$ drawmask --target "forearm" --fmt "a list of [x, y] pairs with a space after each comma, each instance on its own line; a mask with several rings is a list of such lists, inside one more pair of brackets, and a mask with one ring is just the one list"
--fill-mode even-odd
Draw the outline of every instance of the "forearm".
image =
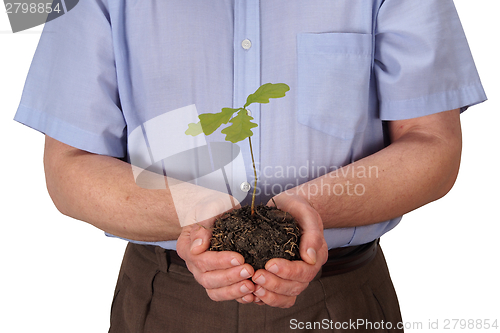
[[50, 195], [58, 209], [64, 214], [89, 223], [102, 230], [118, 236], [130, 239], [145, 241], [160, 241], [177, 239], [180, 234], [181, 229], [175, 208], [168, 188], [155, 190], [141, 188], [135, 182], [131, 165], [112, 157], [96, 155], [69, 147], [47, 137], [44, 159], [47, 187]]
[[[443, 196], [451, 189], [458, 173], [461, 150], [461, 137], [459, 123], [454, 119], [443, 134], [430, 133], [417, 126], [400, 135], [395, 131], [398, 139], [381, 151], [307, 183], [302, 187], [295, 188], [294, 192], [306, 197], [323, 219], [325, 228], [360, 226], [385, 221], [402, 215]], [[446, 117], [459, 114], [457, 109], [447, 115], [443, 114], [437, 117]]]

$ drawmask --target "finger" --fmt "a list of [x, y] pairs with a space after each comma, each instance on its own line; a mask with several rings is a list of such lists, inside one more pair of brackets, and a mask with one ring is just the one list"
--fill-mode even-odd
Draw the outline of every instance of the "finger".
[[264, 270], [258, 270], [254, 275], [252, 280], [258, 287], [262, 287], [266, 290], [272, 292], [276, 294], [287, 296], [297, 296], [303, 291], [307, 288], [309, 281], [303, 282], [296, 281], [292, 280], [286, 280]]
[[[245, 280], [239, 283], [224, 287], [215, 289], [206, 289], [207, 293], [210, 298], [215, 301], [224, 301], [241, 299], [246, 296], [251, 294], [255, 290], [255, 286], [250, 280]], [[253, 299], [252, 295], [249, 299]]]
[[254, 295], [254, 304], [261, 305], [265, 305], [265, 304], [264, 301], [263, 303], [261, 299]]
[[256, 297], [251, 293], [247, 295], [246, 295], [241, 298], [236, 299], [236, 301], [242, 304], [248, 304], [254, 302]]
[[[244, 259], [242, 255], [236, 252], [224, 251], [206, 251], [202, 253], [197, 255], [190, 254], [185, 258], [183, 258], [190, 269], [193, 268], [200, 272], [205, 272], [229, 269], [233, 267], [243, 265], [244, 263]], [[253, 270], [252, 268], [251, 274], [253, 274]]]
[[284, 308], [288, 308], [294, 305], [296, 300], [296, 296], [290, 296], [280, 295], [267, 290], [262, 287], [257, 286], [255, 290], [254, 295], [258, 297], [262, 302], [270, 306], [275, 307]]
[[203, 273], [195, 275], [196, 280], [206, 289], [216, 289], [226, 287], [248, 279], [252, 276], [254, 272], [252, 267], [248, 264], [239, 266], [230, 268], [231, 269], [218, 270], [210, 271]]
[[273, 275], [284, 280], [288, 280], [300, 282], [304, 283], [308, 283], [314, 279], [321, 267], [321, 265], [318, 261], [315, 265], [311, 265], [301, 260], [291, 261], [279, 258], [275, 258], [268, 261], [265, 266], [266, 270], [262, 273], [271, 276]]

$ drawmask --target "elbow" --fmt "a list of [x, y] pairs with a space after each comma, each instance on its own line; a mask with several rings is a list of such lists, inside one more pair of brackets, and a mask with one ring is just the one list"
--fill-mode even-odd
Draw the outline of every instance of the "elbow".
[[53, 170], [47, 165], [47, 161], [44, 159], [46, 185], [47, 191], [54, 205], [59, 212], [66, 216], [70, 216], [69, 212], [64, 202], [64, 195], [62, 192], [61, 186], [58, 182], [56, 178], [57, 173]]
[[446, 157], [441, 165], [442, 171], [443, 171], [441, 175], [437, 193], [437, 200], [443, 197], [450, 192], [454, 185], [457, 179], [459, 172], [461, 159], [461, 155], [462, 147], [461, 140], [459, 140], [452, 145], [448, 146], [447, 150], [448, 154], [442, 154]]
[[56, 153], [51, 142], [47, 140], [46, 143], [43, 159], [43, 163], [45, 176], [46, 186], [48, 193], [51, 199], [58, 211], [67, 216], [70, 216], [70, 212], [68, 203], [69, 193], [66, 192], [68, 187], [65, 183], [65, 169], [63, 161], [60, 157], [60, 155]]
[[458, 176], [458, 174], [459, 168], [457, 167], [456, 169], [451, 172], [446, 176], [444, 178], [439, 189], [437, 199], [439, 199], [443, 197], [450, 192], [454, 185]]
[[61, 193], [58, 190], [53, 181], [48, 178], [46, 173], [46, 186], [49, 196], [57, 210], [64, 215], [69, 216], [70, 216], [70, 214], [68, 210], [64, 204]]

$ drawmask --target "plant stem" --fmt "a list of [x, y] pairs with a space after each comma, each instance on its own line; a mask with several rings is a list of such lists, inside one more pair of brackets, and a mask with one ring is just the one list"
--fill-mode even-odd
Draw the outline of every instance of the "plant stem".
[[257, 176], [255, 163], [252, 146], [251, 139], [252, 138], [248, 137], [249, 141], [251, 157], [252, 159], [252, 163], [254, 174], [254, 187], [252, 196], [251, 209], [251, 214], [253, 217], [254, 213], [255, 201], [257, 182]]

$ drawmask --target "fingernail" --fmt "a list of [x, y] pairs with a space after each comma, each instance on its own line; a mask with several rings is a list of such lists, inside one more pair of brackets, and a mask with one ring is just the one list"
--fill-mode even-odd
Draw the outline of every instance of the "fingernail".
[[264, 276], [261, 275], [261, 276], [256, 279], [255, 282], [256, 283], [260, 285], [261, 285], [265, 284], [266, 280]]
[[253, 293], [257, 296], [262, 297], [264, 296], [266, 292], [264, 288], [260, 288], [258, 289]]
[[248, 273], [247, 269], [243, 268], [240, 273], [240, 276], [245, 279], [249, 278], [251, 276], [249, 272]]
[[316, 252], [313, 248], [309, 248], [306, 252], [309, 257], [313, 262], [314, 265], [316, 262]]
[[240, 288], [240, 291], [245, 294], [248, 294], [250, 291], [244, 283]]
[[199, 238], [195, 240], [194, 240], [191, 246], [191, 250], [195, 249], [194, 248], [199, 246], [202, 245], [203, 241], [203, 240]]
[[243, 296], [242, 299], [243, 302], [248, 303], [250, 302], [250, 300], [246, 298], [248, 298], [248, 296]]
[[274, 264], [270, 267], [268, 268], [270, 269], [266, 269], [270, 272], [274, 274], [277, 274], [279, 270], [277, 265], [275, 264]]
[[231, 261], [231, 264], [234, 266], [239, 266], [240, 264], [240, 262], [235, 258], [234, 257]]

